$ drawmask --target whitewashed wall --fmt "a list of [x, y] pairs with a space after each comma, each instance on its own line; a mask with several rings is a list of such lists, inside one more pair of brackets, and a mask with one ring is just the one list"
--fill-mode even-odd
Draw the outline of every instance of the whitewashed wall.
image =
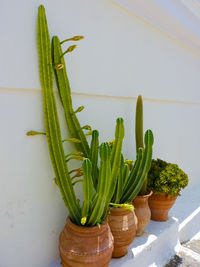
[[[45, 267], [57, 258], [57, 247], [58, 235], [64, 224], [67, 212], [59, 193], [52, 179], [54, 176], [49, 157], [47, 144], [44, 136], [28, 137], [24, 134], [30, 129], [44, 130], [42, 108], [42, 97], [38, 74], [36, 35], [37, 6], [41, 3], [45, 5], [49, 27], [52, 37], [55, 33], [62, 39], [79, 34], [84, 35], [85, 39], [79, 42], [77, 50], [67, 56], [68, 62], [68, 72], [73, 93], [74, 108], [83, 105], [87, 108], [78, 116], [83, 124], [90, 124], [100, 131], [101, 141], [113, 139], [115, 122], [116, 118], [120, 116], [125, 119], [126, 135], [123, 149], [126, 156], [135, 159], [134, 122], [136, 96], [141, 93], [144, 98], [144, 129], [151, 128], [155, 135], [154, 158], [159, 157], [172, 162], [177, 162], [188, 174], [190, 178], [190, 184], [189, 189], [199, 184], [199, 154], [200, 146], [199, 142], [200, 130], [199, 118], [200, 114], [200, 77], [199, 73], [200, 65], [200, 58], [191, 50], [176, 42], [160, 31], [136, 17], [110, 0], [56, 0], [41, 1], [9, 0], [5, 1], [1, 0], [0, 19], [0, 37], [0, 120], [1, 124], [0, 153], [1, 164], [0, 173], [0, 267]], [[81, 188], [77, 187], [77, 193], [81, 198]], [[59, 105], [60, 113], [63, 111]], [[63, 134], [67, 133], [64, 128]]]

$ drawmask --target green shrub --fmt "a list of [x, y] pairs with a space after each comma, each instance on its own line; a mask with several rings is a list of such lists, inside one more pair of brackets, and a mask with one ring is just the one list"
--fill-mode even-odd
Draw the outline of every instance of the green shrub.
[[169, 195], [176, 196], [180, 195], [180, 190], [187, 186], [188, 182], [188, 178], [187, 174], [182, 171], [178, 166], [177, 164], [168, 163], [160, 159], [156, 159], [158, 160], [152, 160], [152, 162], [150, 170], [148, 174], [148, 188], [154, 192], [156, 194], [162, 193], [166, 193]]

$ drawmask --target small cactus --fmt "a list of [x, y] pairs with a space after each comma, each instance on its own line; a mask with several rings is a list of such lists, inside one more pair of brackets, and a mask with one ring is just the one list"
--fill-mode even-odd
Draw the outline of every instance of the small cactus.
[[[135, 125], [135, 131], [136, 149], [136, 154], [139, 148], [144, 148], [143, 137], [143, 102], [142, 97], [140, 94], [137, 99], [136, 108]], [[147, 192], [147, 172], [146, 174], [143, 185], [139, 194], [141, 195], [145, 195]]]

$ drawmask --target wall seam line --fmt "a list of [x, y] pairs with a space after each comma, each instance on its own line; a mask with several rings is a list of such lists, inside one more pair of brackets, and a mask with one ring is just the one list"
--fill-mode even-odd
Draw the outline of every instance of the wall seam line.
[[[88, 93], [74, 92], [72, 90], [71, 94], [74, 95], [86, 97], [106, 98], [115, 99], [127, 100], [128, 101], [132, 100], [136, 101], [137, 99], [137, 97], [125, 96], [113, 95], [95, 94]], [[165, 99], [161, 99], [149, 98], [143, 97], [143, 100], [148, 102], [163, 103], [175, 104], [184, 105], [200, 105], [200, 102], [192, 102], [173, 100]], [[0, 87], [0, 90], [3, 91], [12, 91], [29, 93], [32, 92], [41, 92], [42, 90], [38, 88], [33, 89], [29, 88], [16, 88]], [[56, 93], [57, 93], [57, 91], [53, 91]]]

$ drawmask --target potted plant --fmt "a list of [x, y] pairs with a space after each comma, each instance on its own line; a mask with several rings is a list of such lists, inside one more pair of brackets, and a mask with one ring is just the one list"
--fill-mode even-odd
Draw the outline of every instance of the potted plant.
[[168, 163], [160, 159], [152, 160], [151, 168], [148, 174], [148, 188], [153, 191], [153, 195], [149, 199], [149, 204], [151, 211], [151, 219], [157, 221], [166, 221], [168, 218], [168, 213], [170, 209], [176, 200], [177, 196], [179, 196], [181, 190], [187, 186], [188, 182], [188, 178], [187, 174], [180, 169], [177, 164]]
[[[91, 128], [88, 124], [81, 128], [75, 111], [74, 113], [72, 105], [71, 91], [66, 69], [65, 61], [63, 56], [67, 53], [74, 50], [75, 46], [71, 46], [63, 53], [61, 46], [64, 42], [71, 40], [79, 40], [83, 38], [80, 36], [76, 36], [72, 38], [69, 38], [61, 42], [57, 36], [54, 36], [52, 40], [52, 49], [53, 61], [56, 78], [57, 85], [62, 104], [65, 112], [65, 116], [69, 131], [73, 139], [81, 141], [80, 143], [76, 142], [75, 145], [76, 145], [77, 153], [81, 153], [90, 159], [92, 164], [92, 173], [93, 183], [96, 191], [98, 188], [98, 182], [99, 170], [97, 164], [97, 159], [98, 161], [96, 150], [92, 147], [97, 147], [98, 143], [93, 138], [91, 144], [91, 149], [90, 149], [84, 134], [83, 129], [87, 129], [91, 132]], [[121, 177], [120, 174], [113, 184], [113, 189], [110, 194], [111, 198], [116, 191], [116, 200], [115, 197], [112, 198], [113, 202], [112, 206], [118, 206], [118, 209], [110, 209], [110, 214], [118, 211], [121, 209], [122, 213], [129, 213], [129, 215], [132, 219], [133, 223], [133, 217], [134, 213], [129, 211], [130, 205], [124, 204], [122, 203], [129, 201], [130, 203], [134, 195], [135, 197], [140, 189], [145, 175], [138, 175], [133, 187], [131, 187], [132, 189], [121, 204], [120, 197], [126, 192], [127, 188], [122, 191], [120, 187], [121, 182], [119, 181], [120, 177], [126, 180], [127, 184], [129, 182], [128, 186], [132, 185], [133, 179], [136, 179], [137, 172], [135, 168], [133, 172], [126, 172], [127, 168], [126, 164], [122, 161], [123, 155], [121, 161], [120, 169]], [[142, 161], [144, 157], [145, 159], [143, 163], [145, 166], [145, 170], [150, 168], [152, 154], [153, 134], [149, 129], [146, 134], [146, 141], [148, 145], [147, 152], [143, 158], [143, 149], [139, 152], [138, 159], [138, 165], [135, 166], [137, 167]], [[111, 167], [113, 170], [113, 166], [116, 160], [116, 152], [118, 155], [118, 149], [116, 149], [116, 140], [119, 140], [118, 135], [124, 135], [123, 130], [118, 129], [120, 130], [116, 130], [115, 142], [112, 144], [111, 157]], [[131, 243], [135, 235], [133, 230], [131, 235], [129, 235], [129, 240], [125, 242], [125, 247], [119, 254], [116, 249], [117, 239], [115, 235], [115, 242], [113, 256], [121, 256], [125, 254], [127, 250], [127, 246]], [[80, 112], [83, 110], [83, 105], [76, 110]], [[110, 220], [111, 216], [109, 216], [109, 220], [110, 226], [113, 225]], [[122, 177], [122, 169], [125, 176]], [[140, 174], [142, 173], [143, 169], [141, 169]], [[117, 232], [113, 230], [113, 234]], [[121, 146], [122, 144], [122, 137], [121, 139]], [[132, 197], [129, 196], [133, 193]], [[122, 241], [120, 246], [122, 247]], [[145, 164], [148, 162], [146, 166]], [[122, 234], [122, 238], [124, 238]], [[124, 185], [125, 187], [125, 180]]]
[[[140, 169], [140, 175], [137, 175], [139, 171], [134, 168], [134, 172], [127, 172], [127, 166], [123, 161], [123, 157], [122, 155], [121, 160], [120, 170], [119, 171], [121, 174], [116, 178], [109, 196], [110, 199], [113, 195], [117, 196], [112, 198], [112, 206], [116, 206], [114, 208], [110, 208], [109, 222], [115, 241], [114, 246], [113, 257], [119, 257], [126, 254], [128, 245], [131, 243], [135, 235], [134, 225], [135, 223], [133, 208], [126, 204], [121, 204], [120, 200], [129, 188], [124, 186], [127, 184], [130, 187], [134, 179], [137, 178], [132, 189], [124, 199], [123, 203], [128, 201], [131, 202], [133, 195], [137, 194], [142, 184], [141, 182], [145, 176], [142, 173], [143, 169]], [[52, 53], [57, 85], [59, 93], [64, 110], [67, 125], [72, 138], [81, 141], [80, 143], [75, 143], [77, 151], [90, 159], [92, 166], [92, 175], [94, 188], [98, 191], [98, 177], [100, 173], [97, 164], [98, 159], [96, 151], [93, 147], [97, 147], [98, 143], [92, 138], [91, 149], [90, 149], [84, 134], [83, 129], [87, 129], [91, 132], [91, 127], [87, 125], [81, 127], [75, 112], [73, 110], [70, 85], [67, 74], [65, 61], [63, 55], [74, 50], [75, 46], [70, 46], [64, 53], [62, 50], [61, 44], [70, 40], [79, 40], [83, 38], [80, 36], [69, 38], [61, 42], [57, 36], [54, 36], [52, 40]], [[152, 153], [153, 135], [149, 129], [146, 134], [147, 148], [143, 156], [143, 148], [139, 153], [138, 160], [138, 164], [136, 167], [141, 163], [143, 164], [143, 168], [147, 169], [150, 168]], [[111, 168], [113, 171], [113, 167], [116, 163], [116, 158], [119, 162], [120, 160], [121, 146], [116, 144], [116, 140], [119, 140], [119, 135], [123, 136], [124, 135], [122, 127], [116, 130], [115, 141], [112, 145], [111, 154]], [[129, 222], [131, 227], [130, 232], [126, 231], [126, 239], [122, 231], [120, 236], [117, 240], [118, 229], [117, 232], [112, 218], [116, 218], [118, 226], [122, 228], [119, 217], [113, 217], [117, 212], [120, 217], [120, 212], [123, 218], [127, 215], [130, 219]], [[76, 110], [81, 112], [83, 109], [83, 105]], [[124, 190], [119, 186], [123, 183]], [[116, 245], [120, 243], [120, 249]], [[123, 137], [120, 138], [122, 146], [122, 142]], [[121, 182], [124, 178], [126, 182]], [[129, 196], [133, 193], [132, 197]], [[117, 147], [120, 147], [119, 151]], [[118, 209], [114, 209], [118, 206]]]
[[[63, 55], [59, 57], [57, 62], [52, 60], [52, 54], [59, 52], [60, 47], [55, 43], [51, 46], [44, 6], [40, 6], [38, 10], [38, 16], [37, 37], [39, 57], [39, 70], [43, 96], [43, 101], [45, 128], [45, 134], [47, 139], [51, 161], [55, 174], [55, 181], [59, 188], [64, 202], [68, 210], [69, 214], [66, 225], [61, 233], [59, 247], [62, 262], [63, 266], [100, 266], [98, 267], [108, 266], [112, 254], [113, 246], [113, 238], [106, 220], [108, 207], [114, 191], [116, 182], [116, 177], [118, 177], [124, 131], [123, 119], [119, 118], [117, 120], [115, 134], [115, 143], [112, 151], [107, 143], [102, 143], [99, 148], [98, 135], [98, 131], [93, 131], [92, 135], [91, 148], [82, 133], [82, 128], [76, 119], [75, 112], [70, 108], [69, 113], [66, 114], [66, 119], [72, 133], [80, 135], [69, 139], [62, 139], [59, 118], [57, 112], [56, 102], [53, 90], [53, 68], [59, 71], [57, 81], [61, 89], [59, 92], [66, 95], [67, 89], [69, 83], [65, 71], [65, 66], [63, 63]], [[84, 200], [82, 206], [76, 196], [73, 185], [78, 181], [72, 180], [83, 174], [83, 192]], [[76, 175], [71, 176], [75, 170], [69, 171], [68, 161], [71, 159], [81, 157], [83, 160], [81, 171]], [[79, 148], [84, 149], [84, 153], [79, 151], [65, 155], [63, 144], [66, 140], [75, 142]], [[98, 151], [100, 155], [100, 166], [98, 169]], [[38, 134], [31, 131], [28, 135]], [[64, 106], [65, 112], [69, 111]], [[70, 47], [68, 52], [74, 49]], [[98, 180], [95, 178], [98, 172]], [[53, 40], [58, 41], [57, 37]], [[63, 100], [63, 107], [65, 101]]]
[[137, 158], [133, 167], [129, 172], [129, 167], [125, 160], [124, 162], [123, 156], [121, 156], [121, 160], [120, 171], [118, 176], [116, 188], [110, 204], [110, 212], [108, 218], [109, 223], [112, 233], [114, 237], [114, 248], [112, 256], [117, 258], [124, 256], [127, 252], [127, 248], [132, 242], [135, 236], [137, 224], [137, 220], [133, 210], [133, 206], [129, 204], [132, 203], [132, 199], [136, 197], [139, 192], [140, 191], [147, 173], [151, 165], [152, 153], [153, 138], [153, 134], [151, 130], [147, 130], [145, 134], [145, 148], [138, 148]]
[[[140, 191], [138, 195], [133, 200], [133, 204], [135, 208], [135, 213], [138, 219], [136, 235], [138, 236], [142, 235], [151, 218], [151, 212], [148, 203], [148, 199], [151, 195], [152, 193], [153, 192], [148, 190], [147, 185], [147, 177], [148, 171], [146, 171], [145, 176], [144, 182]], [[143, 102], [142, 97], [140, 94], [137, 99], [136, 107], [135, 126], [135, 134], [136, 146], [136, 150], [137, 152], [139, 148], [144, 148], [143, 137]]]

